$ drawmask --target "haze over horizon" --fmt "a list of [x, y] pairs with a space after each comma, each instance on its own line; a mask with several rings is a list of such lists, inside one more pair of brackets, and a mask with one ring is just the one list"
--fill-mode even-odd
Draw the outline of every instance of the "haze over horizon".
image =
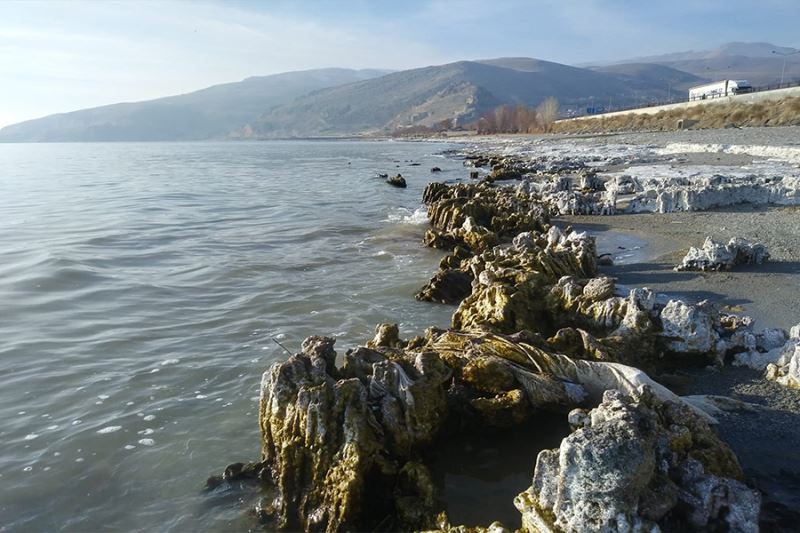
[[476, 0], [458, 1], [416, 0], [399, 4], [353, 0], [334, 2], [281, 0], [267, 3], [210, 1], [189, 3], [163, 1], [131, 2], [32, 2], [8, 1], [0, 3], [0, 127], [41, 116], [119, 102], [139, 101], [197, 90], [207, 86], [281, 72], [330, 67], [404, 69], [461, 60], [510, 56], [527, 56], [568, 64], [621, 60], [633, 57], [711, 48], [730, 41], [765, 41], [784, 46], [796, 45], [796, 22], [800, 17], [800, 4], [790, 0], [767, 0], [757, 7], [744, 0], [734, 0], [717, 6], [685, 0], [659, 5], [607, 0], [564, 3], [549, 1], [498, 0], [488, 5]]

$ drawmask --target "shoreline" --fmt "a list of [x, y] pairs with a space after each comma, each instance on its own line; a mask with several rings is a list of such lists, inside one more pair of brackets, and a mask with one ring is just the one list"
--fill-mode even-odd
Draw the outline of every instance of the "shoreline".
[[[662, 213], [624, 213], [613, 215], [557, 215], [551, 223], [588, 232], [598, 240], [598, 254], [611, 253], [616, 259], [613, 266], [598, 266], [598, 273], [613, 277], [626, 288], [648, 287], [660, 293], [694, 302], [709, 299], [725, 311], [754, 318], [757, 328], [779, 327], [787, 331], [800, 320], [800, 232], [800, 206], [751, 205], [745, 204], [698, 211]], [[798, 516], [788, 510], [800, 507], [800, 467], [794, 459], [794, 451], [800, 447], [800, 391], [767, 380], [761, 371], [727, 365], [721, 369], [688, 369], [663, 377], [663, 383], [680, 394], [725, 396], [759, 406], [760, 411], [722, 411], [717, 432], [737, 453], [749, 479], [764, 495], [762, 523], [775, 531], [791, 528]], [[716, 130], [666, 132], [619, 132], [537, 135], [491, 135], [459, 139], [473, 148], [468, 153], [489, 158], [518, 150], [521, 145], [535, 153], [537, 147], [578, 140], [593, 142], [612, 138], [625, 144], [658, 143], [661, 138], [677, 137], [681, 140], [708, 142], [718, 136], [723, 143], [754, 145], [778, 131], [791, 132], [798, 128], [785, 127], [765, 132], [763, 127], [744, 131]], [[723, 243], [736, 236], [765, 244], [771, 253], [770, 260], [762, 265], [741, 267], [725, 272], [677, 272], [673, 270], [691, 246], [700, 246], [707, 235]], [[694, 165], [701, 167], [745, 168], [763, 159], [746, 154], [714, 153], [689, 153], [657, 158], [679, 168]], [[610, 168], [618, 171], [636, 163]]]
[[[669, 162], [650, 149], [611, 148], [604, 163], [588, 168], [587, 162], [599, 161], [584, 147], [506, 144], [500, 147], [478, 145], [458, 151], [466, 166], [493, 168], [470, 173], [480, 179], [455, 184], [431, 183], [423, 194], [431, 227], [423, 239], [428, 246], [448, 251], [431, 281], [417, 295], [417, 299], [454, 305], [451, 329], [428, 328], [424, 336], [402, 340], [396, 324], [379, 324], [374, 339], [337, 357], [332, 337], [308, 337], [298, 353], [264, 373], [261, 392], [262, 461], [230, 465], [223, 475], [209, 480], [209, 488], [243, 479], [273, 479], [281, 496], [258, 514], [282, 527], [345, 529], [350, 527], [461, 530], [435, 509], [447, 508], [432, 477], [431, 451], [473, 434], [523, 427], [548, 409], [568, 415], [570, 430], [556, 449], [530, 450], [537, 458], [531, 487], [513, 499], [526, 530], [558, 530], [573, 522], [601, 527], [608, 512], [627, 527], [676, 527], [690, 523], [695, 530], [727, 526], [750, 532], [763, 527], [782, 527], [796, 517], [791, 445], [783, 450], [752, 441], [760, 434], [783, 434], [787, 443], [800, 443], [800, 424], [784, 424], [800, 420], [800, 392], [766, 380], [756, 371], [726, 366], [756, 334], [751, 323], [739, 316], [748, 302], [765, 323], [774, 319], [769, 306], [738, 297], [731, 286], [749, 293], [771, 287], [785, 294], [798, 248], [785, 239], [794, 226], [777, 224], [792, 208], [733, 207], [710, 211], [591, 215], [564, 215], [577, 204], [553, 200], [594, 190], [597, 172], [619, 172], [637, 165]], [[699, 246], [707, 234], [719, 239], [743, 232], [775, 248], [771, 272], [762, 265], [730, 273], [677, 273], [672, 270], [689, 246]], [[741, 157], [695, 156], [682, 166], [742, 165]], [[597, 256], [616, 244], [615, 265], [597, 268]], [[642, 482], [626, 478], [621, 466], [643, 463]], [[676, 497], [654, 507], [652, 502], [671, 492], [698, 494], [699, 500]], [[572, 491], [579, 504], [564, 506], [552, 495]], [[720, 313], [700, 301], [708, 297], [725, 306]], [[791, 322], [794, 306], [776, 310]], [[654, 452], [668, 468], [656, 474]], [[517, 187], [526, 164], [536, 169]], [[759, 351], [766, 351], [767, 333], [759, 333]], [[707, 509], [702, 502], [730, 498]], [[791, 465], [775, 472], [774, 460]], [[534, 159], [539, 148], [553, 155]], [[630, 483], [642, 485], [629, 497]], [[309, 473], [301, 480], [293, 480], [298, 472]]]

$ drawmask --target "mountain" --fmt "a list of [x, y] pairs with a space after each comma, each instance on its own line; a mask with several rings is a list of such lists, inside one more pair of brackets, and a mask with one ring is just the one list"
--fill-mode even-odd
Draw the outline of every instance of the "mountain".
[[647, 63], [665, 66], [692, 74], [710, 81], [728, 79], [745, 79], [755, 86], [773, 85], [780, 82], [782, 70], [785, 81], [800, 79], [800, 54], [791, 54], [798, 49], [778, 46], [768, 43], [752, 43], [732, 42], [710, 50], [684, 52], [662, 55], [636, 58], [622, 61], [612, 65], [635, 64]]
[[[781, 77], [781, 73], [784, 72], [784, 80], [787, 81], [800, 79], [800, 56], [789, 56], [783, 57], [774, 55], [770, 57], [722, 56], [704, 59], [677, 61], [663, 64], [664, 65], [703, 77], [711, 80], [740, 79], [748, 80], [755, 87], [779, 84]], [[785, 58], [785, 73], [783, 68], [784, 64]]]
[[680, 70], [663, 65], [647, 63], [625, 63], [614, 65], [590, 68], [596, 72], [611, 75], [625, 82], [630, 91], [638, 91], [647, 98], [662, 100], [676, 96], [682, 92], [687, 92], [688, 88], [708, 81], [708, 79]]
[[621, 61], [616, 63], [654, 63], [661, 64], [688, 61], [707, 60], [723, 57], [734, 56], [756, 58], [773, 57], [773, 50], [782, 53], [789, 53], [795, 50], [794, 48], [777, 46], [773, 44], [761, 42], [754, 43], [738, 42], [730, 42], [713, 49], [697, 51], [687, 51], [653, 56], [639, 57]]
[[290, 101], [297, 96], [317, 89], [371, 78], [385, 74], [390, 71], [372, 70], [355, 70], [331, 68], [248, 78], [242, 81], [214, 86], [191, 93], [135, 103], [123, 103], [53, 115], [8, 126], [0, 130], [0, 142], [105, 141], [133, 141], [200, 140], [223, 137], [241, 125], [255, 120], [268, 109]]
[[343, 135], [366, 132], [389, 132], [405, 126], [431, 126], [444, 120], [460, 123], [473, 120], [501, 104], [520, 104], [535, 106], [550, 96], [556, 96], [563, 109], [586, 106], [594, 102], [603, 103], [611, 99], [618, 105], [637, 102], [669, 89], [667, 84], [645, 81], [632, 88], [626, 76], [578, 68], [551, 62], [528, 58], [501, 58], [492, 60], [465, 61], [392, 73], [381, 77], [315, 91], [269, 111], [251, 126], [254, 135], [265, 137], [317, 136]]

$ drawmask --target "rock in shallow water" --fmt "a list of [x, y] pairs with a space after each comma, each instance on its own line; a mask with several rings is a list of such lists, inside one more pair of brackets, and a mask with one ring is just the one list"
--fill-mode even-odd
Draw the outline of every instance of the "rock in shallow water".
[[[725, 477], [738, 468], [733, 455], [711, 435], [704, 421], [711, 419], [647, 377], [643, 372], [620, 364], [572, 359], [509, 337], [482, 332], [429, 331], [425, 339], [407, 344], [398, 339], [396, 325], [380, 324], [371, 345], [346, 352], [342, 365], [337, 367], [332, 338], [312, 337], [303, 342], [303, 352], [275, 365], [263, 376], [261, 398], [262, 461], [257, 464], [260, 478], [272, 480], [279, 496], [267, 507], [281, 528], [338, 531], [391, 525], [392, 529], [420, 529], [436, 527], [441, 509], [424, 452], [442, 438], [457, 438], [458, 431], [482, 431], [525, 424], [537, 409], [555, 409], [565, 413], [576, 406], [594, 405], [609, 388], [635, 395], [643, 385], [648, 388], [648, 405], [669, 405], [678, 410], [688, 435], [680, 434], [706, 471]], [[627, 428], [633, 450], [644, 450], [657, 441], [648, 431], [640, 435]], [[612, 508], [628, 505], [619, 493], [610, 493]], [[593, 428], [602, 409], [588, 414]], [[582, 483], [580, 475], [569, 483]]]
[[395, 176], [391, 177], [386, 180], [387, 184], [400, 188], [406, 188], [407, 184], [405, 179], [400, 173]]

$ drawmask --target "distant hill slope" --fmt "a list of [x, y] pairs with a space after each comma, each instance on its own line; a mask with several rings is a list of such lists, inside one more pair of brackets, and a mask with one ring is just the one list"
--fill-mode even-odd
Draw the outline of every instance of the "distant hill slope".
[[316, 91], [265, 113], [257, 123], [251, 125], [255, 136], [270, 137], [343, 135], [365, 132], [388, 132], [399, 127], [421, 125], [430, 126], [443, 120], [470, 121], [501, 104], [523, 104], [534, 107], [549, 96], [556, 96], [564, 109], [584, 106], [593, 102], [604, 103], [612, 99], [618, 105], [637, 102], [668, 91], [668, 83], [646, 81], [632, 86], [629, 76], [583, 69], [530, 58], [502, 58], [490, 60], [465, 61], [398, 72], [377, 78]]
[[232, 130], [256, 119], [268, 109], [287, 102], [300, 95], [318, 89], [371, 78], [389, 72], [377, 70], [354, 70], [334, 68], [287, 73], [249, 78], [239, 82], [217, 85], [191, 93], [135, 103], [122, 103], [49, 116], [8, 126], [0, 130], [0, 141], [9, 142], [199, 140], [224, 137]]
[[713, 49], [696, 51], [688, 51], [659, 55], [634, 58], [618, 62], [619, 63], [656, 63], [661, 64], [685, 61], [704, 60], [717, 58], [727, 56], [736, 56], [756, 58], [770, 57], [774, 56], [773, 51], [777, 51], [783, 53], [792, 52], [794, 48], [778, 46], [770, 43], [760, 42], [753, 43], [741, 42], [730, 42]]
[[764, 42], [753, 43], [731, 42], [711, 50], [683, 52], [654, 56], [635, 58], [619, 62], [614, 65], [650, 63], [666, 66], [692, 74], [712, 81], [727, 79], [745, 79], [757, 86], [779, 83], [785, 59], [786, 67], [784, 74], [784, 80], [793, 80], [800, 79], [800, 54], [782, 56], [797, 50]]
[[689, 87], [708, 81], [707, 79], [690, 73], [663, 65], [644, 63], [626, 63], [622, 64], [600, 67], [592, 67], [593, 71], [614, 76], [628, 84], [629, 90], [639, 90], [660, 100], [672, 93], [673, 97], [678, 92], [687, 91]]
[[[688, 60], [666, 63], [664, 65], [713, 80], [736, 79], [744, 79], [749, 81], [755, 86], [773, 85], [780, 82], [784, 61], [783, 57], [774, 55], [769, 57], [723, 56], [705, 59]], [[800, 54], [786, 57], [784, 81], [800, 79]]]

